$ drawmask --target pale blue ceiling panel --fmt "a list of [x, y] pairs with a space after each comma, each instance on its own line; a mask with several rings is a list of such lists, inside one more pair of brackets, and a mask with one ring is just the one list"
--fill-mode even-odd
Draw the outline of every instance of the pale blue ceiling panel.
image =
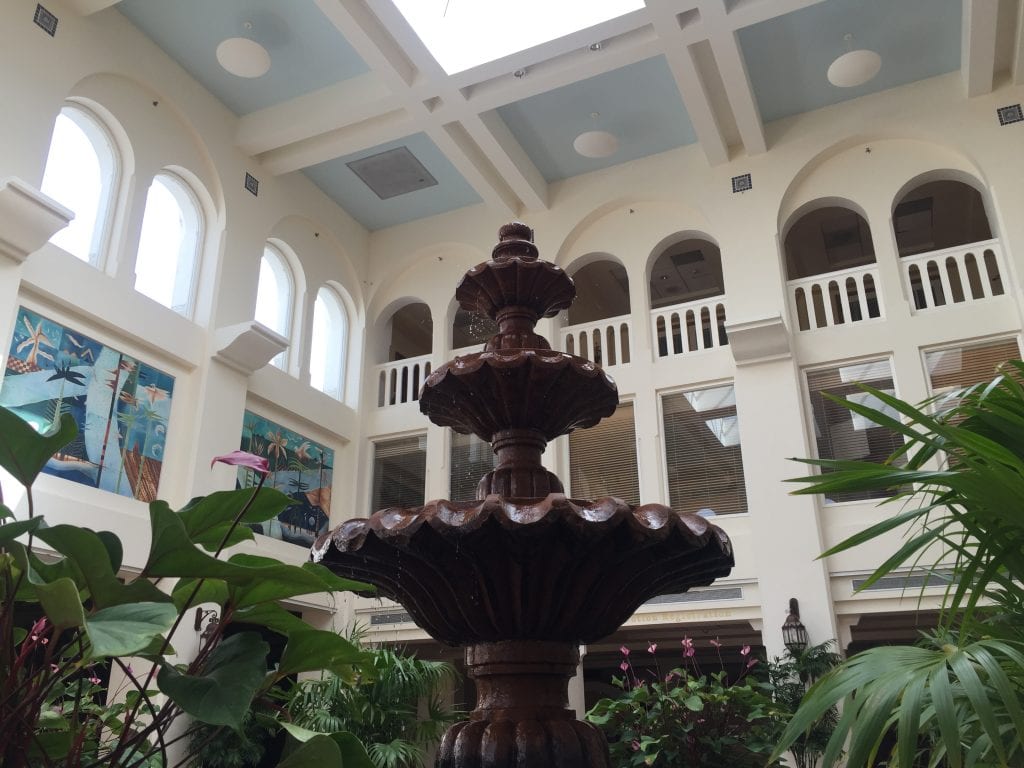
[[[552, 182], [696, 142], [695, 133], [664, 56], [658, 56], [501, 107], [499, 113], [546, 180]], [[595, 130], [611, 132], [620, 140], [618, 150], [608, 158], [588, 158], [577, 154], [573, 147], [574, 140], [581, 133]]]
[[[116, 6], [120, 11], [236, 114], [245, 114], [350, 78], [367, 71], [368, 67], [351, 46], [311, 0], [139, 0], [123, 0]], [[218, 64], [215, 53], [219, 42], [232, 37], [249, 37], [265, 47], [271, 56], [271, 68], [264, 76], [251, 79], [237, 77], [227, 72]]]
[[[426, 134], [420, 133], [403, 139], [384, 144], [307, 168], [304, 172], [317, 186], [369, 230], [381, 229], [478, 203], [482, 200], [431, 139]], [[382, 200], [350, 167], [349, 163], [402, 147], [406, 147], [437, 184], [430, 184], [430, 178], [424, 176], [427, 186]], [[418, 179], [409, 179], [415, 187]]]
[[[810, 111], [843, 101], [956, 70], [960, 65], [962, 0], [827, 0], [821, 3], [739, 30], [739, 38], [748, 71], [763, 120], [768, 121]], [[867, 84], [851, 88], [839, 88], [828, 82], [827, 71], [832, 61], [851, 49], [870, 49], [881, 55], [881, 71]], [[848, 34], [853, 35], [849, 44], [843, 37]]]

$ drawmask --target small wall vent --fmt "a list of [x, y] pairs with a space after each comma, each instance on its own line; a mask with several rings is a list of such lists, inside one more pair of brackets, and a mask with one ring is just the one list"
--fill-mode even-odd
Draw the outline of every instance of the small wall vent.
[[401, 611], [392, 611], [390, 612], [383, 612], [371, 614], [370, 619], [371, 626], [376, 626], [396, 624], [412, 623], [412, 618], [407, 612]]
[[739, 175], [731, 178], [732, 193], [736, 193], [748, 191], [752, 189], [752, 178], [750, 173]]
[[659, 596], [647, 601], [644, 605], [650, 605], [670, 603], [683, 603], [743, 599], [742, 587], [713, 587], [706, 589], [696, 589], [685, 593], [669, 594]]
[[[953, 577], [951, 572], [937, 572], [926, 574], [912, 574], [891, 576], [881, 578], [863, 591], [887, 590], [918, 590], [931, 587], [946, 587], [954, 581]], [[855, 591], [860, 590], [867, 581], [866, 577], [852, 579], [852, 586]]]
[[259, 188], [259, 181], [250, 173], [246, 172], [244, 182], [244, 188], [254, 196], [258, 196]]
[[382, 200], [388, 199], [411, 192], [437, 185], [437, 181], [407, 147], [403, 146], [346, 163], [349, 168]]
[[1024, 109], [1023, 111], [1020, 103], [1003, 107], [997, 109], [997, 114], [1000, 126], [1003, 126], [1024, 121]]
[[58, 17], [46, 8], [40, 4], [37, 4], [33, 18], [34, 23], [49, 34], [52, 37], [54, 37], [58, 26]]

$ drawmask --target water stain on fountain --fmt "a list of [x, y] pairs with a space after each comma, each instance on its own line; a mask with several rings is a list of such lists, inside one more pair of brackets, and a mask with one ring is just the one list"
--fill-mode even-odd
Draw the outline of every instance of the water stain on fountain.
[[380, 594], [402, 604], [419, 626], [440, 642], [465, 648], [466, 669], [477, 685], [477, 708], [445, 734], [436, 763], [439, 768], [611, 768], [602, 732], [576, 719], [568, 707], [567, 685], [579, 662], [578, 645], [595, 642], [616, 630], [640, 605], [655, 596], [709, 584], [731, 572], [734, 556], [726, 533], [700, 516], [676, 513], [659, 503], [634, 507], [612, 496], [589, 501], [567, 498], [560, 480], [541, 465], [541, 455], [550, 440], [579, 428], [591, 427], [616, 410], [618, 389], [600, 367], [584, 359], [552, 350], [547, 340], [535, 332], [536, 321], [567, 308], [576, 296], [573, 282], [560, 268], [539, 258], [531, 228], [519, 222], [502, 226], [490, 260], [469, 269], [455, 291], [461, 308], [490, 316], [499, 328], [481, 352], [458, 357], [431, 373], [420, 392], [420, 409], [435, 423], [490, 442], [499, 461], [480, 481], [476, 501], [436, 500], [417, 508], [380, 510], [368, 519], [349, 520], [314, 543], [313, 558], [339, 574], [376, 585]]

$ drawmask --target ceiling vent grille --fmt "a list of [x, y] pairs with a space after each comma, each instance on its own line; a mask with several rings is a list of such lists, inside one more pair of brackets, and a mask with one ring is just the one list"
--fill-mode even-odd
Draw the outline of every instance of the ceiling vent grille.
[[244, 188], [254, 196], [258, 196], [259, 188], [259, 181], [250, 173], [246, 171], [244, 182]]
[[371, 614], [370, 619], [371, 626], [375, 626], [397, 624], [412, 623], [412, 618], [407, 612], [401, 611], [392, 611], [390, 612], [383, 612]]
[[[954, 581], [952, 573], [948, 571], [943, 571], [925, 574], [915, 574], [899, 575], [880, 578], [868, 587], [864, 587], [862, 591], [889, 590], [917, 590], [930, 587], [946, 587]], [[861, 590], [863, 585], [867, 582], [867, 577], [852, 579], [852, 586], [855, 591]]]
[[34, 23], [45, 31], [52, 37], [54, 37], [58, 26], [58, 17], [46, 8], [40, 4], [37, 4], [33, 18]]
[[999, 120], [1000, 126], [1003, 126], [1024, 121], [1024, 111], [1022, 111], [1022, 107], [1020, 103], [1003, 107], [997, 109], [997, 115]]
[[404, 194], [437, 185], [437, 181], [407, 147], [403, 146], [347, 163], [349, 168], [382, 200], [393, 198]]
[[752, 178], [750, 173], [739, 175], [731, 178], [732, 193], [736, 193], [748, 191], [752, 189]]

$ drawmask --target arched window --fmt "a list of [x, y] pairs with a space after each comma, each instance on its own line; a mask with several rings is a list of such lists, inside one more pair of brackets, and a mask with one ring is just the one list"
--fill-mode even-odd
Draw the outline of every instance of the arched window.
[[981, 193], [965, 183], [954, 180], [940, 180], [918, 185], [903, 195], [894, 208], [893, 224], [900, 257], [934, 251], [991, 239], [992, 234]]
[[805, 214], [791, 227], [785, 238], [784, 246], [788, 279], [792, 280], [854, 268], [874, 263], [875, 257], [871, 233], [867, 223], [861, 215], [852, 209], [836, 206], [829, 206], [815, 209]]
[[203, 215], [195, 192], [179, 177], [167, 171], [156, 175], [148, 191], [135, 270], [135, 289], [141, 293], [185, 316], [191, 315], [195, 284], [203, 233]]
[[576, 325], [630, 314], [629, 280], [625, 268], [617, 262], [606, 259], [589, 263], [575, 272], [572, 276], [577, 288], [577, 298], [568, 311], [568, 325]]
[[310, 359], [310, 377], [312, 386], [330, 396], [342, 400], [344, 382], [348, 329], [347, 317], [342, 302], [334, 290], [325, 286], [318, 291], [314, 306]]
[[[295, 294], [294, 277], [285, 257], [278, 247], [268, 243], [261, 258], [256, 305], [255, 320], [290, 340], [292, 336], [292, 318], [294, 310]], [[288, 351], [286, 350], [272, 360], [274, 366], [283, 369], [287, 367]]]
[[724, 285], [720, 250], [716, 244], [704, 239], [687, 239], [670, 245], [658, 256], [653, 265], [649, 283], [651, 308], [655, 309], [724, 294]]
[[390, 336], [388, 350], [388, 361], [394, 361], [431, 354], [432, 350], [433, 334], [432, 316], [429, 308], [425, 303], [418, 302], [403, 306], [394, 313], [390, 322]]
[[453, 319], [452, 336], [452, 349], [460, 349], [485, 343], [498, 332], [498, 326], [496, 322], [486, 315], [479, 312], [473, 312], [460, 308], [456, 312]]
[[113, 141], [107, 130], [92, 113], [77, 105], [66, 105], [56, 119], [42, 183], [42, 191], [74, 212], [75, 217], [69, 225], [55, 234], [49, 241], [87, 263], [99, 265], [108, 237], [115, 188], [120, 168]]

